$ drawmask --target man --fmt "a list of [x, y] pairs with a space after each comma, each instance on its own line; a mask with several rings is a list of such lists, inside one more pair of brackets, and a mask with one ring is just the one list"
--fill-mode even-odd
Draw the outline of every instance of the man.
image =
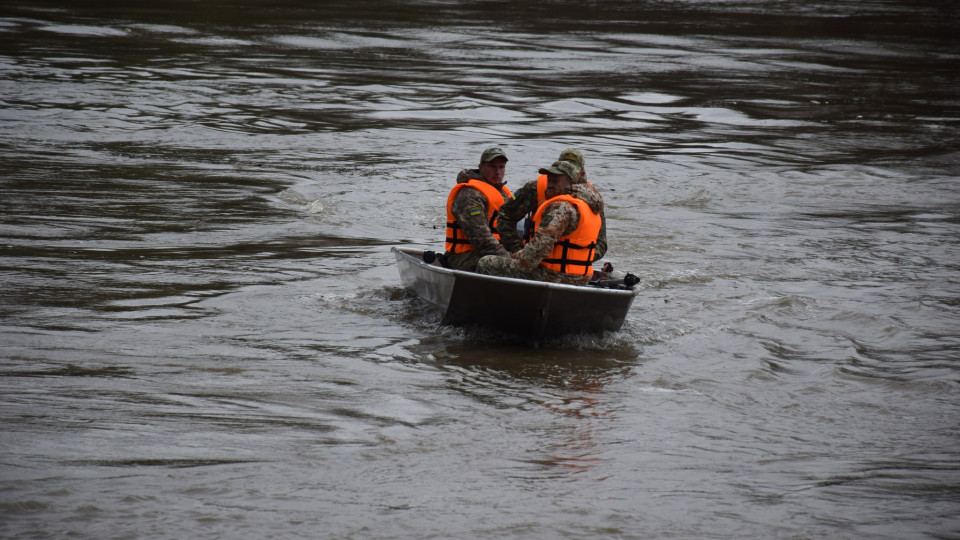
[[589, 282], [593, 275], [592, 263], [595, 259], [596, 240], [600, 231], [603, 202], [596, 190], [584, 184], [581, 168], [569, 161], [556, 161], [551, 167], [540, 169], [539, 173], [548, 176], [545, 191], [546, 200], [537, 210], [533, 217], [534, 229], [532, 237], [521, 250], [505, 257], [493, 255], [481, 258], [476, 271], [483, 274], [577, 285], [583, 285]]
[[445, 258], [449, 267], [460, 270], [474, 271], [480, 258], [487, 255], [509, 255], [500, 242], [497, 226], [498, 211], [505, 201], [512, 198], [512, 194], [503, 181], [507, 158], [501, 147], [489, 147], [482, 153], [479, 166], [474, 174], [466, 174], [474, 171], [462, 171], [447, 200], [446, 249]]
[[[501, 242], [508, 251], [513, 252], [520, 250], [527, 238], [522, 238], [517, 226], [518, 223], [525, 223], [527, 216], [532, 215], [546, 199], [545, 192], [547, 176], [541, 174], [537, 180], [528, 182], [514, 193], [514, 198], [502, 205], [498, 218], [498, 225]], [[584, 168], [584, 159], [581, 152], [573, 148], [569, 148], [562, 151], [558, 160], [571, 162], [581, 169], [581, 174], [576, 183], [583, 184], [596, 191], [592, 184], [586, 181], [586, 172]], [[601, 211], [601, 228], [598, 236], [595, 257], [595, 261], [600, 260], [605, 254], [607, 247], [605, 216]]]

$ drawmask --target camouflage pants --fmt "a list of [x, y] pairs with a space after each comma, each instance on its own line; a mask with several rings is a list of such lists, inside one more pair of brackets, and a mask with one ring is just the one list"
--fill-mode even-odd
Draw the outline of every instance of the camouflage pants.
[[451, 254], [447, 252], [446, 257], [449, 267], [453, 269], [473, 272], [476, 271], [477, 265], [480, 258], [475, 249], [459, 254]]
[[541, 266], [530, 272], [524, 272], [517, 268], [516, 261], [508, 257], [490, 255], [481, 258], [477, 266], [477, 273], [496, 276], [574, 285], [584, 285], [588, 283], [591, 276], [577, 276], [556, 272]]

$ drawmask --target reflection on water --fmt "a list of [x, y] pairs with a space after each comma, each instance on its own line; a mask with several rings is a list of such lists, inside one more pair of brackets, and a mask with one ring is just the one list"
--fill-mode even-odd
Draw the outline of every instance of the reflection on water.
[[[568, 2], [334, 2], [161, 2], [148, 5], [44, 0], [0, 5], [0, 344], [1, 537], [292, 537], [319, 534], [339, 538], [773, 537], [946, 538], [957, 531], [957, 300], [960, 294], [957, 9], [945, 2]], [[507, 149], [509, 186], [518, 188], [567, 146], [583, 149], [589, 176], [604, 194], [614, 266], [641, 276], [640, 293], [621, 332], [529, 344], [479, 328], [449, 328], [400, 285], [389, 248], [396, 244], [439, 247], [450, 181], [493, 142]]]

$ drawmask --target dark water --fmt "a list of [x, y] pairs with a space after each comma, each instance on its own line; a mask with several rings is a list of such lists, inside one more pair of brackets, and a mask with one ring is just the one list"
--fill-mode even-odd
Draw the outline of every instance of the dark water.
[[[0, 6], [0, 422], [0, 536], [8, 538], [823, 538], [960, 538], [960, 26], [955, 2], [693, 2], [250, 2], [58, 2], [11, 0]], [[643, 277], [639, 295], [621, 333], [529, 345], [481, 330], [446, 328], [401, 288], [389, 248], [400, 243], [437, 249], [442, 237], [444, 200], [457, 172], [495, 142], [510, 155], [506, 179], [516, 188], [570, 145], [584, 150], [589, 176], [606, 197], [611, 261]]]

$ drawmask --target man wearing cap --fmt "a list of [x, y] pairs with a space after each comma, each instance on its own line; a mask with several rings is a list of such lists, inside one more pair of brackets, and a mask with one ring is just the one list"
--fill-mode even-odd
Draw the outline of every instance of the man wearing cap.
[[464, 174], [472, 171], [462, 171], [447, 200], [446, 249], [445, 258], [449, 267], [460, 270], [474, 271], [480, 258], [487, 255], [510, 255], [500, 243], [497, 227], [498, 210], [505, 202], [513, 197], [503, 180], [507, 158], [501, 147], [489, 147], [482, 153], [476, 174]]
[[486, 256], [480, 259], [477, 269], [479, 273], [491, 275], [577, 285], [585, 285], [593, 276], [592, 263], [595, 259], [596, 241], [601, 225], [602, 199], [595, 189], [586, 189], [583, 183], [582, 170], [573, 162], [560, 160], [553, 163], [550, 167], [540, 169], [539, 173], [548, 176], [545, 191], [546, 201], [538, 207], [533, 217], [534, 233], [523, 249], [508, 256]]
[[[541, 174], [537, 180], [528, 182], [516, 191], [513, 199], [506, 202], [500, 209], [498, 220], [498, 226], [501, 242], [508, 251], [513, 252], [522, 249], [526, 237], [522, 238], [517, 227], [517, 223], [525, 223], [527, 216], [531, 216], [546, 199], [545, 194], [547, 179], [547, 175]], [[577, 180], [576, 184], [584, 187], [578, 189], [593, 190], [598, 198], [600, 196], [593, 185], [586, 181], [586, 174], [583, 155], [578, 149], [569, 148], [562, 151], [557, 161], [568, 161], [578, 166], [581, 170], [581, 176]], [[601, 259], [605, 254], [607, 247], [605, 220], [604, 214], [601, 210], [601, 228], [596, 243], [595, 261]]]

